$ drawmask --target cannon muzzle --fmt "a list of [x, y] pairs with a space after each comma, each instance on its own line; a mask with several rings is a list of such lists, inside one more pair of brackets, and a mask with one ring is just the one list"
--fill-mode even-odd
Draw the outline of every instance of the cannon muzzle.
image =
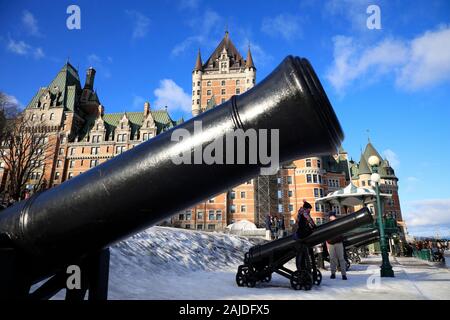
[[[158, 223], [176, 213], [248, 180], [258, 175], [267, 164], [260, 158], [255, 162], [238, 163], [240, 148], [224, 148], [222, 155], [215, 151], [216, 163], [207, 163], [204, 156], [198, 164], [198, 155], [214, 143], [222, 141], [239, 130], [246, 132], [250, 130], [272, 132], [271, 137], [277, 129], [280, 137], [276, 143], [269, 142], [268, 150], [279, 150], [279, 163], [313, 155], [333, 154], [343, 141], [343, 132], [330, 103], [310, 63], [304, 58], [288, 56], [271, 74], [252, 89], [159, 135], [116, 157], [56, 187], [36, 195], [3, 211], [0, 216], [0, 246], [13, 248], [27, 268], [26, 275], [33, 282], [79, 258], [106, 248], [112, 244]], [[244, 138], [244, 150], [247, 160], [255, 146]], [[322, 227], [312, 237], [313, 243], [326, 227]], [[191, 160], [179, 163], [173, 159], [180, 159], [180, 154]], [[366, 214], [350, 216], [357, 221], [363, 220]], [[196, 130], [201, 125], [202, 131]], [[330, 234], [336, 233], [329, 229]]]

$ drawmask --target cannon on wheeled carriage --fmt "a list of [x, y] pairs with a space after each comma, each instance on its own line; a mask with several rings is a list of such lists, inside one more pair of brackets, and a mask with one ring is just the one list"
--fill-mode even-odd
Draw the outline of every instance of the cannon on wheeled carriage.
[[[296, 239], [292, 236], [285, 237], [265, 244], [253, 246], [245, 255], [244, 260], [244, 264], [239, 266], [236, 276], [236, 282], [238, 286], [254, 287], [257, 282], [269, 282], [274, 272], [290, 280], [291, 287], [296, 290], [310, 290], [313, 284], [320, 285], [322, 278], [320, 271], [316, 266], [312, 248], [317, 244], [322, 243], [339, 235], [372, 222], [372, 217], [370, 211], [366, 208], [333, 221], [320, 225], [308, 236], [302, 239]], [[284, 265], [302, 252], [308, 251], [308, 255], [300, 255], [296, 272], [289, 269]]]

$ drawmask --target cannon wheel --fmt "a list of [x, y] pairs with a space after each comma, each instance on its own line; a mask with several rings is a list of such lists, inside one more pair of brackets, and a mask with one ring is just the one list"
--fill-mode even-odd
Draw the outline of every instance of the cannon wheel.
[[239, 287], [242, 287], [246, 285], [246, 275], [248, 272], [248, 266], [242, 265], [241, 264], [238, 268], [238, 270], [236, 276], [236, 282]]
[[313, 283], [317, 285], [320, 285], [322, 280], [322, 275], [319, 269], [316, 269], [314, 273], [313, 279]]
[[240, 287], [246, 286], [245, 285], [246, 280], [245, 273], [245, 268], [249, 268], [245, 266], [239, 266], [238, 268], [238, 272], [236, 274], [236, 284]]
[[313, 282], [312, 278], [310, 273], [304, 270], [300, 271], [296, 271], [292, 274], [290, 282], [291, 282], [291, 287], [295, 290], [299, 290], [303, 289], [306, 291], [311, 290]]
[[346, 260], [346, 271], [348, 271], [350, 269], [351, 265], [351, 264], [350, 260]]
[[272, 278], [272, 271], [271, 273], [268, 266], [265, 266], [264, 268], [264, 272], [265, 276], [263, 277], [261, 281], [264, 282], [270, 282]]

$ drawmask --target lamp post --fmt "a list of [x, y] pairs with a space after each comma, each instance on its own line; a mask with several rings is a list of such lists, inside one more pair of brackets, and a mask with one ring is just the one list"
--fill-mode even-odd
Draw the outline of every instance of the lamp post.
[[382, 264], [380, 269], [380, 273], [381, 277], [394, 277], [394, 272], [390, 263], [388, 254], [387, 250], [387, 246], [382, 216], [382, 209], [381, 205], [379, 184], [380, 180], [380, 176], [378, 172], [378, 168], [380, 163], [380, 159], [374, 155], [368, 158], [368, 162], [372, 169], [371, 181], [373, 181], [375, 185], [376, 196], [377, 210], [377, 214], [378, 224], [380, 236], [380, 242], [382, 258]]

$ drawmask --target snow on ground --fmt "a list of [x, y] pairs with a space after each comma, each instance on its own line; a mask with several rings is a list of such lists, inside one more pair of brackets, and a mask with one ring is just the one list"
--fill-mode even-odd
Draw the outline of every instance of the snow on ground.
[[[294, 291], [290, 286], [289, 280], [274, 273], [271, 283], [260, 283], [254, 288], [238, 287], [235, 282], [235, 276], [238, 265], [242, 263], [243, 254], [259, 240], [218, 233], [211, 233], [161, 227], [153, 227], [112, 247], [111, 254], [111, 262], [109, 299], [291, 299], [450, 299], [450, 273], [448, 269], [435, 267], [413, 258], [398, 258], [392, 261], [396, 278], [379, 278], [380, 258], [375, 256], [364, 259], [362, 264], [352, 266], [348, 273], [349, 281], [342, 281], [339, 276], [335, 280], [329, 279], [330, 271], [323, 271], [323, 280], [321, 286], [314, 286], [311, 291]], [[293, 260], [287, 266], [294, 270]]]

